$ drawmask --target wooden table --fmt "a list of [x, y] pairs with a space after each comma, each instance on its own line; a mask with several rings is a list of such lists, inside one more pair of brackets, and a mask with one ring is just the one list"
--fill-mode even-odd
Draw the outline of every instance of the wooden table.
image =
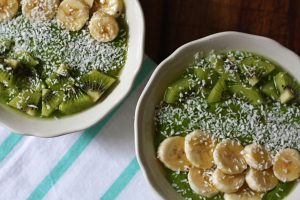
[[276, 40], [285, 46], [291, 49], [300, 55], [300, 0], [140, 0], [144, 11], [146, 22], [146, 53], [157, 62], [159, 62], [169, 55], [178, 47], [187, 42], [218, 32], [231, 30], [255, 34], [269, 37]]

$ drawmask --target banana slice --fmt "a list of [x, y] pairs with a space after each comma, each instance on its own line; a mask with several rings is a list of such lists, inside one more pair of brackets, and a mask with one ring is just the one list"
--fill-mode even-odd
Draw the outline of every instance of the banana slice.
[[247, 169], [247, 164], [242, 154], [243, 147], [242, 146], [238, 141], [226, 139], [217, 145], [213, 153], [213, 155], [214, 161], [217, 166], [217, 168], [221, 170], [223, 173], [232, 175], [235, 174], [239, 174], [243, 172], [243, 171]]
[[251, 169], [247, 172], [246, 177], [245, 179], [249, 187], [253, 190], [257, 192], [266, 192], [273, 189], [278, 184], [278, 180], [275, 176], [272, 169], [271, 168], [263, 171], [258, 170], [250, 168]]
[[263, 146], [254, 144], [249, 144], [251, 145], [248, 145], [244, 148], [243, 153], [245, 159], [248, 165], [252, 168], [259, 170], [264, 170], [270, 168], [272, 165], [272, 159], [270, 154]]
[[276, 154], [273, 168], [275, 176], [281, 181], [283, 182], [287, 182], [296, 180], [300, 175], [300, 156], [298, 151], [296, 150], [287, 148], [281, 151]]
[[185, 149], [186, 155], [189, 161], [195, 166], [202, 169], [208, 169], [212, 167], [213, 165], [213, 153], [214, 143], [210, 136], [206, 133], [200, 130], [196, 130], [189, 134], [185, 137]]
[[226, 193], [231, 193], [236, 192], [244, 185], [245, 179], [245, 175], [243, 174], [231, 175], [225, 174], [221, 171], [222, 170], [216, 169], [213, 174], [212, 177], [212, 181], [216, 188], [220, 191]]
[[4, 22], [8, 20], [13, 18], [17, 14], [19, 7], [19, 1], [17, 0], [0, 0], [0, 22]]
[[124, 6], [123, 1], [124, 0], [100, 0], [100, 9], [105, 13], [114, 17], [118, 17], [122, 12]]
[[91, 35], [92, 35], [93, 38], [101, 42], [108, 42], [113, 40], [117, 37], [119, 32], [119, 28], [118, 24], [115, 19], [115, 18], [100, 11], [98, 11], [94, 13], [90, 21], [89, 28], [88, 26]]
[[247, 186], [245, 184], [244, 186], [237, 191], [238, 192], [227, 194], [229, 193], [225, 193], [224, 196], [224, 200], [261, 200], [263, 197], [264, 193], [259, 193], [252, 190]]
[[24, 0], [22, 3], [22, 12], [25, 17], [31, 21], [42, 21], [51, 20], [56, 14], [56, 12], [60, 2], [59, 0]]
[[77, 31], [81, 29], [85, 24], [89, 18], [89, 7], [85, 4], [78, 0], [64, 0], [60, 5], [58, 9], [57, 16], [58, 21], [62, 23], [66, 28], [72, 31]]
[[191, 188], [194, 192], [198, 194], [209, 198], [215, 196], [219, 192], [215, 186], [213, 184], [211, 178], [213, 171], [211, 170], [205, 170], [197, 168], [191, 168], [188, 174], [188, 181]]
[[159, 145], [158, 150], [158, 157], [161, 162], [168, 168], [174, 171], [182, 171], [187, 169], [190, 167], [190, 163], [187, 159], [184, 150], [184, 137], [176, 136], [174, 137], [170, 137], [166, 139]]

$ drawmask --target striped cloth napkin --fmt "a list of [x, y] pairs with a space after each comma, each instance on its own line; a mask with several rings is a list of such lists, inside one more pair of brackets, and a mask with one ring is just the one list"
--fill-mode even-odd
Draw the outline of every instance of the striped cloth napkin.
[[94, 126], [80, 133], [76, 133], [49, 139], [38, 138], [26, 136], [21, 136], [10, 132], [0, 127], [0, 200], [38, 200], [42, 199], [53, 200], [93, 200], [99, 199], [103, 200], [120, 199], [128, 200], [135, 199], [151, 200], [159, 198], [151, 189], [143, 177], [135, 156], [134, 145], [134, 116], [135, 106], [148, 77], [153, 70], [155, 65], [150, 59], [146, 58], [143, 64], [142, 69], [129, 96], [111, 113], [103, 120]]

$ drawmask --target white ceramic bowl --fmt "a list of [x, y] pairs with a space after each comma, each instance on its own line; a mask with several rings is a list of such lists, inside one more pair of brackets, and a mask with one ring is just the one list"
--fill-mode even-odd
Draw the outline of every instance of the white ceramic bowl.
[[[155, 107], [162, 100], [165, 90], [169, 84], [176, 80], [180, 74], [182, 74], [186, 68], [187, 64], [192, 60], [195, 53], [200, 51], [207, 52], [214, 50], [218, 51], [227, 50], [241, 50], [255, 52], [268, 58], [281, 66], [286, 70], [292, 74], [300, 81], [300, 58], [294, 53], [273, 40], [263, 37], [235, 32], [222, 32], [194, 41], [184, 45], [178, 49], [158, 66], [152, 75], [138, 102], [135, 119], [135, 134], [136, 150], [139, 162], [148, 181], [154, 189], [162, 198], [175, 200], [183, 198], [173, 189], [165, 177], [164, 169], [162, 165], [156, 157], [156, 151], [154, 145], [154, 137], [155, 137], [153, 120]], [[300, 192], [300, 185], [288, 196], [287, 200], [294, 200], [299, 198]]]
[[0, 124], [17, 133], [42, 137], [51, 137], [83, 130], [102, 120], [113, 108], [123, 100], [130, 90], [137, 75], [140, 69], [144, 53], [144, 34], [145, 30], [144, 23], [144, 19], [141, 7], [138, 0], [124, 0], [126, 7], [126, 16], [129, 28], [129, 34], [127, 58], [126, 63], [121, 73], [119, 81], [120, 82], [104, 101], [89, 109], [83, 112], [57, 120], [51, 119], [43, 119], [28, 117], [16, 112], [13, 112], [5, 106], [0, 106]]

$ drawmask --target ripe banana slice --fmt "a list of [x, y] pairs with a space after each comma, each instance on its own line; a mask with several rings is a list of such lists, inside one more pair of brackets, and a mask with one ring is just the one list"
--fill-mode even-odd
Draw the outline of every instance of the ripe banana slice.
[[225, 193], [224, 195], [224, 199], [227, 200], [261, 200], [263, 197], [264, 193], [260, 193], [252, 191], [250, 188], [245, 185], [244, 186], [237, 191], [238, 192], [227, 194], [229, 193]]
[[190, 167], [190, 163], [187, 159], [184, 150], [184, 137], [176, 136], [174, 137], [170, 137], [166, 139], [159, 145], [158, 150], [158, 157], [161, 162], [168, 168], [174, 171], [181, 171], [185, 170]]
[[[93, 8], [92, 7], [94, 3], [94, 0], [81, 0], [83, 3], [89, 6], [89, 8]], [[95, 0], [98, 1], [100, 0]]]
[[213, 171], [211, 170], [205, 170], [197, 168], [191, 168], [188, 174], [188, 181], [191, 188], [194, 192], [201, 195], [209, 198], [214, 196], [219, 192], [215, 186], [213, 184], [211, 178]]
[[235, 174], [239, 174], [243, 172], [243, 171], [247, 169], [247, 164], [242, 154], [243, 147], [242, 146], [238, 141], [226, 139], [217, 145], [213, 153], [213, 155], [214, 161], [217, 166], [217, 168], [221, 170], [223, 173], [232, 175]]
[[78, 0], [64, 0], [60, 5], [58, 9], [57, 16], [58, 21], [62, 23], [66, 28], [72, 31], [77, 31], [81, 29], [85, 24], [89, 18], [89, 7], [85, 4]]
[[101, 5], [100, 7], [101, 11], [103, 11], [105, 13], [114, 17], [118, 17], [122, 12], [124, 6], [123, 1], [124, 0], [100, 0]]
[[272, 159], [270, 154], [263, 146], [254, 144], [249, 144], [251, 145], [248, 145], [244, 148], [243, 153], [245, 159], [248, 165], [252, 168], [259, 170], [264, 170], [270, 168], [272, 165]]
[[189, 134], [185, 137], [185, 149], [186, 155], [189, 161], [195, 166], [202, 169], [208, 169], [212, 167], [213, 165], [213, 153], [214, 143], [210, 136], [206, 133], [200, 130], [196, 130]]
[[212, 181], [216, 188], [220, 191], [226, 193], [230, 193], [237, 192], [243, 185], [245, 181], [245, 175], [243, 174], [232, 175], [224, 174], [221, 170], [217, 169], [213, 172]]
[[56, 14], [56, 12], [60, 2], [59, 0], [24, 0], [22, 3], [22, 12], [24, 16], [28, 19], [32, 21], [42, 21], [51, 20]]
[[251, 169], [247, 172], [246, 177], [245, 179], [249, 187], [253, 190], [257, 192], [266, 192], [274, 188], [278, 184], [278, 180], [275, 176], [272, 169], [271, 168], [263, 171], [258, 170], [250, 168]]
[[17, 13], [19, 8], [19, 0], [0, 0], [0, 22], [4, 22], [8, 20], [13, 18]]
[[300, 156], [298, 151], [296, 150], [287, 148], [281, 151], [276, 154], [273, 168], [275, 176], [281, 181], [283, 182], [287, 182], [296, 180], [300, 175]]
[[88, 26], [91, 35], [92, 35], [93, 38], [101, 42], [108, 42], [113, 40], [117, 37], [119, 32], [119, 28], [118, 24], [115, 19], [115, 18], [100, 11], [98, 11], [94, 13], [90, 21], [89, 28]]

